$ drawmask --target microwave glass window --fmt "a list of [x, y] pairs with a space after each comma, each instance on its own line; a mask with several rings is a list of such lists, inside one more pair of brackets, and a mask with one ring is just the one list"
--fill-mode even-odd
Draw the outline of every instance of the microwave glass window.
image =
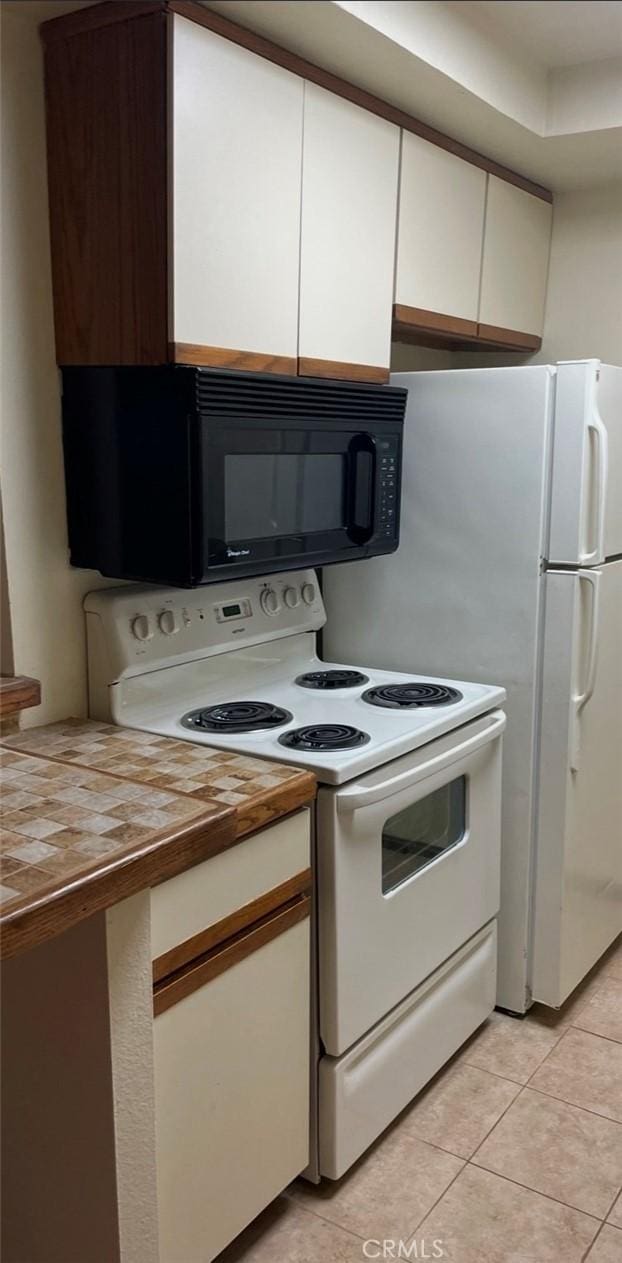
[[227, 541], [243, 541], [335, 530], [345, 525], [345, 458], [343, 454], [254, 454], [228, 454], [225, 458], [225, 531]]
[[466, 777], [460, 777], [389, 818], [382, 831], [382, 893], [389, 893], [459, 843], [464, 836], [466, 827]]

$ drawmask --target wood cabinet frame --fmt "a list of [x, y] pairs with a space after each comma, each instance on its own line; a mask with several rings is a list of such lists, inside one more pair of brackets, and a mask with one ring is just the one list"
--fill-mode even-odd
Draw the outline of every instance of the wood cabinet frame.
[[[273, 356], [230, 348], [192, 346], [171, 342], [169, 327], [169, 218], [167, 176], [168, 52], [167, 27], [175, 13], [411, 132], [547, 202], [552, 202], [551, 192], [370, 93], [191, 0], [105, 0], [101, 4], [52, 19], [40, 27], [45, 48], [50, 209], [57, 360], [61, 364], [157, 364], [171, 361], [295, 373], [385, 381], [389, 372], [384, 368]], [[527, 333], [478, 325], [475, 330], [462, 327], [471, 324], [442, 314], [404, 307], [394, 309], [394, 335], [424, 344], [538, 349], [541, 340]]]

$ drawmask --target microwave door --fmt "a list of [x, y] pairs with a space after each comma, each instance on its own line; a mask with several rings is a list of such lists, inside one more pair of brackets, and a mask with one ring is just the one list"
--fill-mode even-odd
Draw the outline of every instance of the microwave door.
[[263, 573], [299, 566], [320, 565], [361, 555], [374, 533], [376, 462], [375, 442], [371, 435], [327, 425], [314, 426], [279, 423], [252, 426], [203, 418], [200, 501], [206, 507], [198, 514], [203, 525], [204, 568], [219, 575]]

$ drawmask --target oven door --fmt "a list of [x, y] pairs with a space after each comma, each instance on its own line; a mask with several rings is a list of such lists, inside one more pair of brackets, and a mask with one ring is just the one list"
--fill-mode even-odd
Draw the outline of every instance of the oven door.
[[340, 1055], [499, 912], [500, 847], [501, 752], [505, 715], [498, 710], [337, 790], [321, 789], [318, 800], [319, 947], [320, 971], [320, 1034], [327, 1053]]
[[198, 493], [204, 579], [319, 565], [329, 561], [360, 557], [374, 535], [378, 452], [376, 438], [369, 432], [343, 428], [334, 424], [283, 419], [273, 422], [199, 417], [200, 483]]

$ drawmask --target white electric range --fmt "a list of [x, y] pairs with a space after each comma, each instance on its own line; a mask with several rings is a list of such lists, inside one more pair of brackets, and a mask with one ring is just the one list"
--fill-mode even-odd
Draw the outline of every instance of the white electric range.
[[[125, 726], [304, 767], [314, 772], [319, 782], [316, 817], [317, 922], [319, 993], [318, 1016], [317, 1150], [309, 1174], [339, 1177], [494, 1008], [496, 971], [496, 919], [499, 902], [500, 778], [505, 691], [500, 687], [321, 662], [315, 638], [326, 617], [315, 572], [309, 570], [188, 590], [135, 586], [93, 592], [86, 597], [90, 714]], [[378, 611], [378, 638], [390, 612]]]

